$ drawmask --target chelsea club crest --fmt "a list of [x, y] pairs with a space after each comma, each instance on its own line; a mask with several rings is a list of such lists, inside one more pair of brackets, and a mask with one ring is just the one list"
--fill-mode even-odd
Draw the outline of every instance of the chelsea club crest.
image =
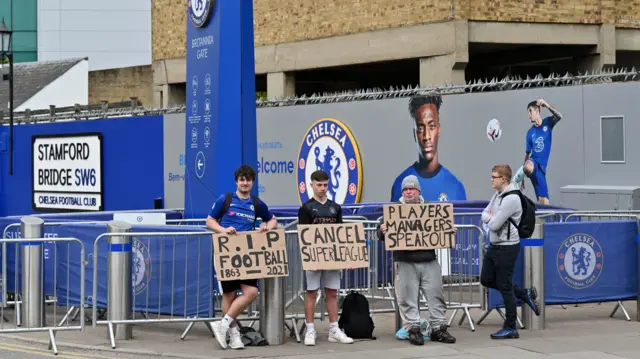
[[151, 274], [151, 257], [147, 246], [143, 242], [136, 238], [133, 238], [132, 245], [132, 274], [133, 294], [137, 295], [145, 291], [148, 286]]
[[338, 204], [359, 203], [362, 187], [362, 166], [359, 149], [353, 135], [345, 124], [336, 119], [330, 118], [322, 118], [313, 124], [305, 134], [298, 154], [297, 179], [299, 198], [302, 204], [314, 196], [310, 186], [312, 173], [317, 170], [322, 170], [329, 175], [327, 197]]
[[603, 251], [596, 239], [588, 234], [579, 233], [566, 238], [560, 246], [556, 260], [558, 272], [561, 278], [567, 286], [576, 289], [584, 289], [589, 287], [597, 281], [603, 269]]
[[206, 25], [209, 19], [213, 5], [214, 0], [188, 0], [188, 10], [189, 16], [194, 26], [198, 27], [202, 27]]

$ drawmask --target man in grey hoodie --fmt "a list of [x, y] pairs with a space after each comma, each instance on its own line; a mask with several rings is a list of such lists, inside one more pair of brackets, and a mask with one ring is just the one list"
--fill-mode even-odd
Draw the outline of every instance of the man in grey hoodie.
[[[438, 262], [435, 250], [411, 250], [409, 251], [393, 251], [393, 257], [396, 267], [395, 289], [399, 310], [404, 325], [396, 334], [397, 338], [408, 335], [410, 343], [416, 345], [424, 345], [424, 338], [420, 326], [421, 322], [418, 299], [420, 289], [425, 294], [429, 312], [430, 340], [445, 343], [455, 343], [456, 339], [447, 331], [446, 304], [442, 284], [442, 275], [441, 268]], [[418, 178], [412, 174], [403, 179], [401, 187], [402, 196], [399, 203], [424, 203]], [[377, 233], [380, 240], [384, 240], [387, 227], [383, 218], [379, 222]]]
[[539, 316], [539, 310], [537, 302], [537, 292], [535, 287], [523, 289], [512, 284], [512, 280], [515, 263], [520, 251], [520, 240], [517, 227], [520, 222], [522, 211], [522, 207], [519, 195], [510, 191], [519, 191], [519, 187], [510, 183], [512, 171], [509, 165], [495, 165], [492, 170], [492, 187], [496, 190], [487, 207], [482, 211], [481, 221], [489, 227], [490, 245], [485, 254], [481, 271], [481, 284], [488, 288], [492, 288], [500, 292], [503, 298], [506, 314], [505, 322], [502, 329], [490, 335], [492, 339], [505, 339], [520, 338], [516, 326], [517, 315], [515, 298], [519, 299], [531, 307], [535, 314]]

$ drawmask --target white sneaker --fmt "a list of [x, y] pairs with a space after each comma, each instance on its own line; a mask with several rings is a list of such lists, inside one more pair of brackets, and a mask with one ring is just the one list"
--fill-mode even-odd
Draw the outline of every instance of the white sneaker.
[[244, 345], [242, 341], [242, 336], [237, 327], [234, 327], [230, 328], [230, 337], [229, 346], [233, 349], [243, 349]]
[[225, 349], [227, 348], [226, 336], [229, 329], [229, 326], [226, 321], [223, 320], [219, 321], [213, 322], [212, 326], [214, 334], [215, 337], [222, 348]]
[[332, 331], [330, 329], [329, 334], [328, 341], [331, 342], [336, 343], [334, 342], [345, 344], [350, 344], [354, 342], [354, 340], [346, 335], [341, 329], [337, 328], [336, 329]]
[[315, 342], [317, 334], [316, 333], [315, 329], [311, 329], [310, 331], [309, 328], [306, 332], [304, 340], [304, 344], [308, 346], [315, 346]]

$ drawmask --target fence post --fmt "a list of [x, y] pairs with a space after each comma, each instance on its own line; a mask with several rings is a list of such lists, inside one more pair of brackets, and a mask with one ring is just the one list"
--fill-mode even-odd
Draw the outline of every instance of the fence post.
[[[25, 328], [40, 328], [46, 326], [45, 311], [44, 279], [43, 250], [44, 243], [40, 241], [36, 242], [26, 242], [20, 242], [22, 261], [22, 316], [21, 320]], [[21, 235], [22, 239], [30, 239], [43, 238], [44, 226], [44, 220], [38, 217], [30, 216], [21, 217]]]
[[396, 294], [396, 283], [395, 283], [397, 276], [397, 264], [392, 260], [392, 272], [393, 280], [392, 278], [393, 286], [393, 296], [395, 303], [395, 332], [396, 332], [401, 329], [403, 325], [402, 320], [399, 309], [399, 304], [395, 292]]
[[[125, 235], [111, 235], [109, 238], [108, 261], [108, 320], [123, 320], [132, 319], [132, 249], [132, 243], [131, 236]], [[124, 340], [128, 340], [132, 339], [133, 333], [133, 326], [130, 324], [113, 324], [113, 330], [115, 339]], [[107, 223], [107, 229], [108, 233], [125, 233], [130, 232], [132, 226], [126, 222], [120, 221], [111, 221]]]
[[260, 332], [270, 345], [280, 345], [284, 344], [285, 336], [285, 301], [286, 277], [274, 277], [272, 278], [265, 278], [260, 281], [260, 291], [261, 289], [259, 316], [260, 314], [259, 325]]
[[522, 307], [523, 325], [530, 330], [542, 330], [546, 329], [545, 303], [544, 256], [544, 219], [540, 218], [536, 218], [535, 228], [531, 238], [523, 239], [521, 241], [524, 247], [524, 284], [525, 288], [536, 287], [538, 297], [540, 316], [536, 316], [534, 312], [527, 305], [523, 304]]

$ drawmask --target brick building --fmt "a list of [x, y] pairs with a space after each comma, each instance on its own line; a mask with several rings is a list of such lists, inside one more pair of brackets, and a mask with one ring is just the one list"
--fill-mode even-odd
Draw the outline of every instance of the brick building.
[[[257, 91], [267, 91], [269, 96], [278, 96], [359, 88], [460, 83], [477, 78], [502, 77], [508, 75], [529, 75], [585, 71], [614, 67], [640, 67], [640, 1], [633, 0], [291, 0], [254, 0]], [[185, 103], [186, 51], [186, 8], [184, 0], [154, 0], [152, 10], [153, 103], [158, 107]]]

